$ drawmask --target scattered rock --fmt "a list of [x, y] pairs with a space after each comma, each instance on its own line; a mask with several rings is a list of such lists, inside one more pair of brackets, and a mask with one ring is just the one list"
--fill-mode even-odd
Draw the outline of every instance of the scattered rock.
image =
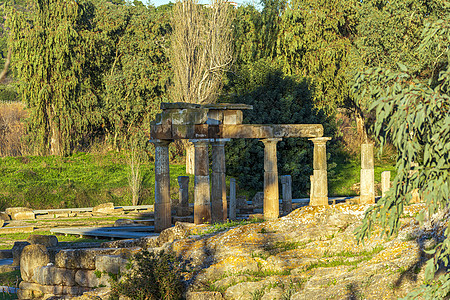
[[136, 222], [132, 220], [128, 219], [119, 219], [114, 222], [114, 227], [129, 226], [135, 226], [140, 224], [136, 224]]
[[5, 212], [0, 212], [0, 220], [6, 221], [10, 221], [10, 216]]
[[94, 207], [92, 212], [95, 214], [110, 214], [114, 213], [114, 204], [111, 202], [107, 202], [109, 203], [104, 203], [96, 206]]
[[12, 248], [13, 262], [13, 266], [19, 266], [20, 264], [20, 257], [23, 250], [26, 246], [30, 245], [30, 243], [26, 242], [15, 242]]
[[264, 196], [264, 192], [257, 192], [253, 198], [252, 201], [252, 205], [257, 208], [263, 208]]
[[11, 220], [24, 220], [35, 219], [35, 214], [34, 214], [32, 209], [25, 207], [15, 207], [13, 208], [7, 208], [5, 212], [10, 216]]
[[20, 266], [21, 276], [23, 280], [29, 282], [33, 282], [33, 277], [35, 272], [37, 268], [45, 266], [50, 262], [50, 257], [49, 253], [44, 245], [34, 244], [36, 245], [29, 245], [24, 247], [22, 252], [20, 256]]
[[58, 240], [56, 236], [52, 235], [30, 235], [27, 240], [30, 244], [39, 244], [43, 245], [47, 247], [56, 247], [58, 244]]

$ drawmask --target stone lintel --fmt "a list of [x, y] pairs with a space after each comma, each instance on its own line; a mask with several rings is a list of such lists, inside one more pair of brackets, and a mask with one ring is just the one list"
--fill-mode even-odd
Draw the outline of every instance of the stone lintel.
[[[235, 138], [255, 138], [259, 139], [272, 138], [303, 137], [312, 138], [319, 138], [323, 136], [323, 126], [319, 124], [251, 124], [229, 125], [225, 124], [219, 125], [210, 125], [206, 124], [194, 125], [165, 125], [151, 125], [150, 135], [152, 139], [206, 139]], [[329, 138], [323, 138], [325, 143]], [[320, 138], [316, 142], [321, 143]], [[314, 139], [310, 139], [314, 142]]]

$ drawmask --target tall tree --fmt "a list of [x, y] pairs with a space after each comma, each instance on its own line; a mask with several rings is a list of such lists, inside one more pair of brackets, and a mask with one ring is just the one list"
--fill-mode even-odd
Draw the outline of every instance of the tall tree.
[[101, 0], [97, 5], [95, 21], [97, 25], [95, 29], [101, 33], [102, 38], [99, 42], [99, 46], [103, 48], [106, 67], [102, 73], [102, 81], [104, 88], [102, 95], [102, 108], [107, 130], [114, 148], [119, 149], [129, 138], [132, 129], [141, 127], [142, 130], [149, 129], [149, 124], [159, 110], [159, 105], [166, 97], [166, 91], [171, 74], [170, 66], [168, 58], [169, 46], [169, 37], [171, 32], [170, 19], [171, 6], [158, 7], [138, 5], [118, 5]]
[[233, 15], [232, 6], [224, 0], [213, 0], [211, 4], [207, 6], [200, 5], [196, 0], [184, 0], [176, 2], [173, 9], [172, 24], [173, 30], [171, 47], [172, 51], [171, 62], [174, 73], [173, 92], [173, 100], [182, 102], [195, 103], [208, 103], [215, 102], [221, 87], [224, 73], [230, 66], [233, 60], [232, 49], [232, 27]]
[[92, 11], [91, 6], [87, 3], [75, 1], [47, 0], [36, 0], [33, 4], [31, 19], [27, 19], [27, 15], [20, 11], [14, 10], [7, 24], [11, 29], [10, 42], [14, 55], [14, 62], [18, 71], [19, 89], [22, 99], [30, 109], [29, 132], [33, 137], [36, 144], [38, 153], [44, 154], [61, 155], [68, 154], [77, 142], [90, 127], [99, 123], [101, 119], [98, 107], [98, 98], [92, 84], [91, 73], [86, 70], [90, 54], [88, 42], [84, 37], [82, 33], [91, 29]]

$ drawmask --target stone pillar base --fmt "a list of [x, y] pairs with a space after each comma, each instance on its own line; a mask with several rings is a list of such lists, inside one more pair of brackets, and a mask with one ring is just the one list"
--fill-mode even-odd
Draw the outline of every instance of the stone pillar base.
[[155, 232], [160, 232], [165, 229], [171, 227], [172, 223], [171, 217], [166, 217], [171, 215], [171, 206], [170, 202], [165, 202], [167, 203], [156, 203], [154, 204], [155, 216], [155, 222], [154, 220], [155, 228]]
[[211, 221], [211, 208], [209, 204], [195, 204], [194, 207], [194, 222], [195, 224], [199, 224], [210, 223]]
[[361, 195], [360, 197], [359, 204], [374, 204], [375, 202], [375, 197], [372, 195]]
[[310, 206], [327, 206], [328, 204], [328, 197], [314, 197], [310, 199]]

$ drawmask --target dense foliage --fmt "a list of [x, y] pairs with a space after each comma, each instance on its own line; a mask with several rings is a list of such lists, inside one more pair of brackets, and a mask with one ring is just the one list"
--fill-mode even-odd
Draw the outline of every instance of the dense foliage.
[[30, 110], [30, 118], [28, 123], [29, 133], [37, 153], [63, 155], [92, 142], [99, 135], [106, 136], [114, 147], [119, 148], [136, 127], [145, 129], [159, 108], [159, 103], [163, 99], [168, 81], [169, 67], [165, 52], [167, 45], [166, 36], [170, 30], [167, 12], [164, 7], [158, 9], [141, 5], [125, 5], [102, 1], [81, 1], [39, 0], [32, 3], [33, 15], [17, 9], [12, 9], [7, 24], [11, 28], [10, 43], [14, 52], [14, 65], [18, 73], [21, 98], [27, 105]]
[[[399, 219], [403, 212], [403, 207], [410, 203], [412, 191], [418, 189], [427, 205], [428, 213], [423, 212], [418, 218], [422, 221], [426, 214], [428, 217], [443, 209], [447, 210], [450, 196], [450, 50], [448, 46], [450, 42], [450, 3], [442, 8], [442, 17], [435, 19], [428, 23], [422, 33], [419, 44], [414, 49], [411, 55], [418, 58], [421, 63], [420, 68], [406, 56], [397, 60], [397, 67], [386, 64], [363, 71], [356, 77], [355, 92], [361, 97], [367, 97], [376, 113], [377, 119], [373, 129], [382, 144], [388, 141], [394, 144], [399, 151], [397, 162], [397, 175], [394, 180], [393, 187], [388, 194], [366, 212], [364, 221], [357, 235], [360, 240], [369, 235], [374, 222], [380, 222], [383, 227], [387, 228], [387, 235], [395, 234], [400, 227]], [[445, 299], [450, 293], [450, 276], [448, 272], [434, 280], [435, 272], [441, 268], [448, 269], [450, 250], [450, 232], [448, 227], [444, 233], [444, 237], [437, 237], [437, 245], [428, 253], [435, 255], [427, 262], [426, 273], [426, 284], [409, 295], [412, 300], [421, 297], [427, 299]]]

